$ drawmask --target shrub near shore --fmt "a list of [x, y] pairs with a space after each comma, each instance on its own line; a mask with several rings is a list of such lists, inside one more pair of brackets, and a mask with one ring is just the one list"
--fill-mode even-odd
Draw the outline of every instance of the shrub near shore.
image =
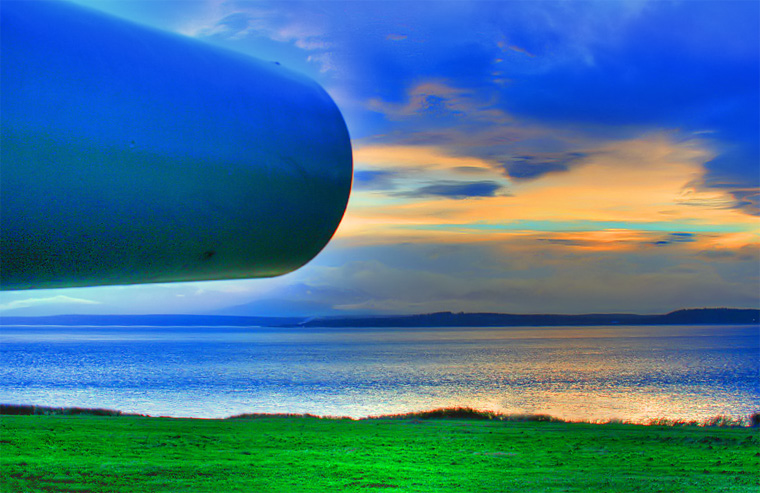
[[760, 439], [757, 427], [648, 426], [613, 423], [604, 425], [550, 421], [511, 421], [462, 409], [360, 420], [291, 416], [256, 415], [224, 420], [154, 418], [138, 416], [46, 415], [7, 415], [0, 417], [0, 490], [4, 492], [27, 491], [114, 491], [118, 492], [201, 491], [302, 492], [363, 491], [367, 488], [409, 492], [588, 491], [756, 491], [760, 483]]

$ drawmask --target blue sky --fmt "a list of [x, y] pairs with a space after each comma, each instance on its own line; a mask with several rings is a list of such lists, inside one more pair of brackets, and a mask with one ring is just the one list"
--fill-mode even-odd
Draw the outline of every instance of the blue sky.
[[760, 305], [758, 202], [760, 194], [760, 3], [753, 1], [493, 1], [487, 2], [303, 1], [82, 1], [77, 2], [138, 22], [288, 66], [318, 81], [333, 97], [346, 118], [354, 150], [354, 186], [346, 215], [333, 241], [315, 260], [296, 272], [274, 279], [6, 292], [0, 293], [0, 308], [7, 314], [100, 313], [227, 313], [261, 315], [306, 315], [462, 311], [583, 313], [590, 312], [664, 312], [684, 307], [711, 306], [756, 307]]

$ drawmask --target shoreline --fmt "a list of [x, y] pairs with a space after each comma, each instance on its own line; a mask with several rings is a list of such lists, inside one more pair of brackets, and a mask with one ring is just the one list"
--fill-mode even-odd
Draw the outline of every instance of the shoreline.
[[710, 428], [715, 427], [760, 428], [760, 411], [741, 418], [721, 415], [701, 420], [680, 420], [665, 418], [654, 418], [641, 422], [617, 419], [599, 420], [567, 420], [544, 414], [508, 414], [468, 407], [450, 407], [396, 414], [372, 415], [356, 418], [347, 416], [327, 415], [318, 415], [307, 413], [245, 413], [219, 418], [208, 418], [184, 416], [159, 416], [135, 413], [128, 413], [117, 410], [100, 408], [60, 407], [20, 404], [0, 404], [0, 420], [4, 416], [79, 416], [136, 417], [155, 419], [191, 420], [208, 421], [222, 421], [269, 418], [276, 418], [334, 420], [362, 421], [369, 420], [426, 420], [445, 419], [508, 422], [545, 422], [571, 424], [607, 425], [614, 424], [639, 426], [694, 427]]

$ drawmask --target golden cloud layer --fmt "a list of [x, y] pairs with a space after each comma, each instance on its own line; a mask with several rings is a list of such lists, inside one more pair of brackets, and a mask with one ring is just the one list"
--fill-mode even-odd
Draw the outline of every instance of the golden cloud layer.
[[[387, 243], [399, 241], [484, 241], [507, 237], [553, 235], [554, 239], [617, 248], [629, 238], [633, 244], [666, 231], [714, 233], [711, 243], [734, 247], [757, 242], [760, 237], [756, 219], [733, 207], [735, 199], [724, 190], [699, 188], [705, 171], [703, 164], [714, 156], [699, 139], [678, 141], [668, 134], [658, 134], [613, 143], [585, 150], [567, 171], [547, 174], [535, 180], [514, 182], [507, 178], [500, 163], [475, 157], [453, 156], [434, 146], [362, 146], [355, 150], [356, 170], [386, 171], [398, 175], [398, 188], [382, 190], [355, 190], [337, 236], [362, 243]], [[476, 178], [499, 184], [503, 188], [493, 196], [473, 197], [463, 200], [413, 194], [414, 188], [435, 182], [466, 183]], [[542, 227], [538, 233], [533, 223], [540, 223]]]

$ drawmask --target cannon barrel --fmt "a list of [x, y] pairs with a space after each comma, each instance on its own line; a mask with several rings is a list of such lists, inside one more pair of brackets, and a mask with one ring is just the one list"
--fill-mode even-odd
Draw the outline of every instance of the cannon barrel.
[[2, 53], [0, 207], [0, 286], [5, 290], [268, 277], [290, 272], [312, 259], [330, 240], [343, 216], [351, 187], [352, 161], [350, 139], [343, 118], [329, 95], [316, 83], [273, 62], [258, 60], [190, 38], [137, 25], [93, 10], [61, 2], [2, 2]]

